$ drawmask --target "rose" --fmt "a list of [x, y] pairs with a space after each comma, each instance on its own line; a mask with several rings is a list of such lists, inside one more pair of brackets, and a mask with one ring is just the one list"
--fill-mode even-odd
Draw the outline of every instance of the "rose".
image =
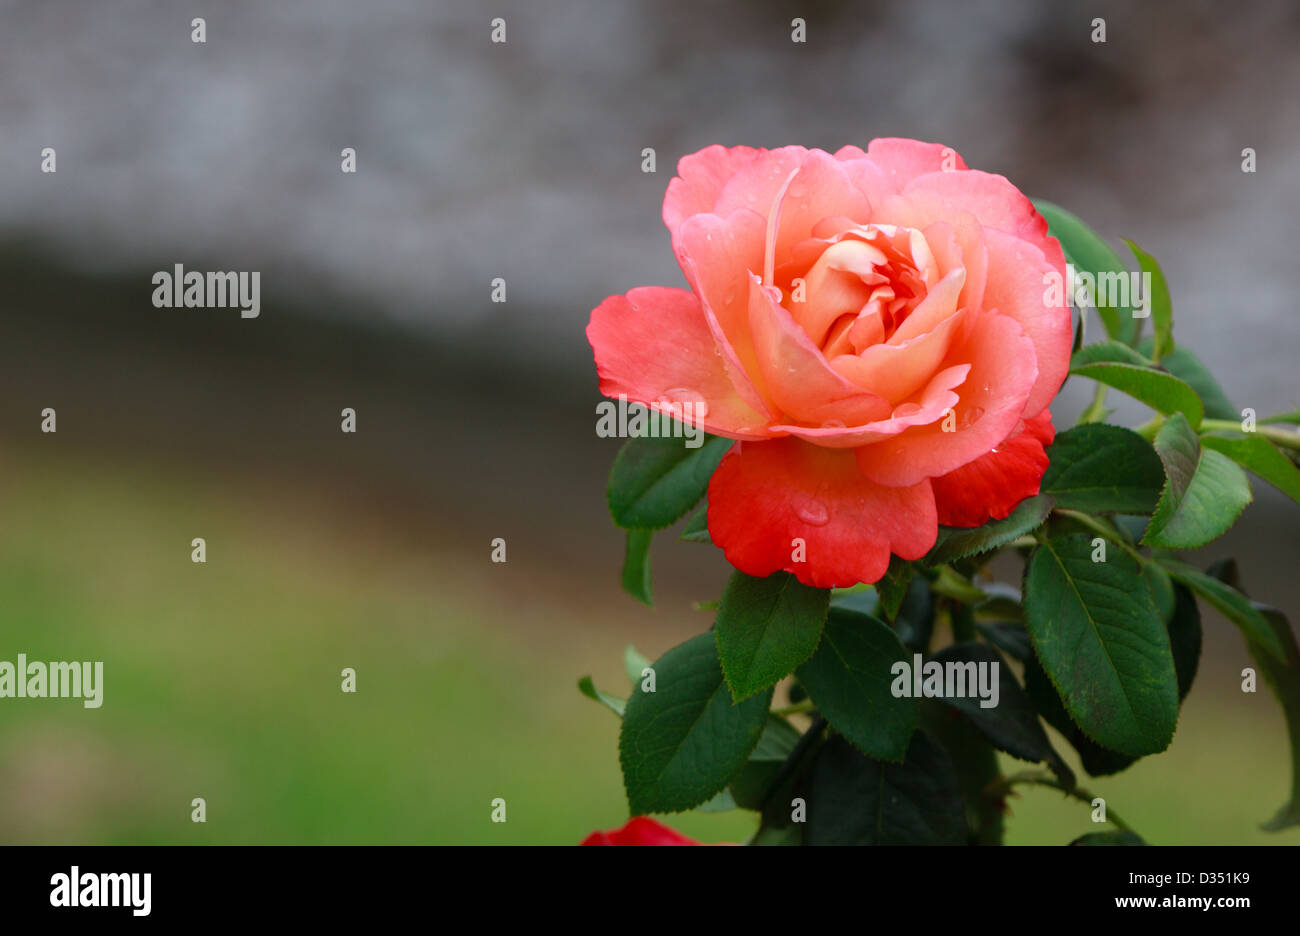
[[607, 831], [597, 831], [590, 834], [580, 845], [586, 846], [606, 845], [629, 846], [657, 846], [698, 845], [701, 844], [647, 817], [633, 817], [623, 828]]
[[917, 560], [933, 547], [939, 524], [968, 527], [1004, 517], [1023, 499], [1038, 492], [1054, 432], [1047, 407], [1067, 374], [1071, 340], [1070, 309], [1048, 299], [1047, 274], [1065, 275], [1063, 251], [1030, 201], [1003, 177], [969, 169], [952, 149], [911, 140], [879, 138], [866, 150], [847, 146], [834, 154], [792, 146], [775, 150], [713, 146], [682, 159], [665, 195], [663, 216], [690, 290], [646, 286], [605, 300], [593, 312], [587, 330], [603, 392], [679, 415], [690, 401], [704, 430], [739, 441], [717, 467], [707, 490], [709, 535], [738, 570], [760, 577], [785, 569], [810, 586], [829, 587], [877, 581], [894, 555]]

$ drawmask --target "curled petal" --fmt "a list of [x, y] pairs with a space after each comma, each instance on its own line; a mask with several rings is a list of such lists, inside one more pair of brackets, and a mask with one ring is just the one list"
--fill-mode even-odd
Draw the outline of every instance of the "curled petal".
[[887, 416], [892, 409], [888, 401], [853, 384], [830, 367], [822, 353], [777, 300], [776, 290], [762, 285], [758, 278], [751, 275], [749, 294], [750, 325], [758, 365], [767, 394], [785, 414], [800, 422], [812, 423], [835, 422], [842, 426], [860, 425]]
[[751, 163], [742, 168], [724, 188], [713, 211], [724, 216], [736, 210], [748, 209], [760, 214], [766, 220], [779, 213], [779, 224], [775, 230], [774, 255], [783, 259], [797, 243], [810, 237], [815, 226], [828, 217], [843, 216], [860, 223], [867, 220], [871, 212], [870, 201], [849, 179], [840, 163], [822, 151], [809, 151], [799, 147], [788, 147], [764, 152]]
[[852, 448], [869, 445], [899, 434], [910, 428], [936, 423], [958, 404], [960, 397], [952, 390], [964, 382], [971, 368], [967, 363], [946, 368], [933, 376], [918, 398], [895, 407], [888, 417], [857, 426], [825, 425], [818, 427], [778, 424], [769, 427], [770, 432], [780, 435], [788, 434], [822, 446], [833, 448]]
[[842, 355], [831, 360], [831, 366], [838, 372], [858, 385], [897, 404], [906, 401], [925, 386], [939, 369], [948, 352], [953, 338], [960, 333], [960, 327], [967, 309], [949, 315], [931, 330], [900, 343], [891, 342], [872, 345], [857, 355]]
[[765, 225], [763, 218], [751, 211], [739, 210], [724, 218], [713, 214], [696, 215], [684, 221], [674, 238], [674, 247], [684, 274], [702, 303], [704, 314], [727, 371], [738, 392], [750, 407], [775, 419], [777, 414], [763, 388], [750, 333], [749, 314], [749, 286], [751, 271], [761, 268]]
[[686, 290], [658, 287], [641, 287], [606, 299], [593, 312], [585, 334], [592, 347], [603, 394], [665, 409], [664, 403], [705, 402], [707, 410], [694, 422], [711, 433], [738, 439], [758, 439], [770, 437], [767, 417], [747, 404], [737, 391], [723, 365], [698, 298]]
[[982, 456], [1008, 437], [1021, 418], [1024, 405], [1038, 373], [1033, 345], [1013, 319], [983, 310], [969, 320], [966, 339], [950, 351], [948, 361], [970, 363], [970, 369], [950, 418], [915, 427], [892, 437], [855, 450], [863, 474], [882, 484], [905, 486], [949, 472]]
[[670, 232], [675, 233], [683, 221], [696, 214], [713, 212], [718, 197], [726, 183], [743, 167], [753, 162], [763, 151], [744, 146], [727, 148], [720, 145], [714, 145], [680, 158], [678, 165], [678, 175], [668, 183], [663, 206], [663, 219]]
[[709, 484], [708, 523], [712, 541], [721, 547], [731, 565], [752, 576], [766, 576], [785, 569], [805, 584], [816, 587], [845, 587], [861, 582], [877, 582], [888, 566], [891, 552], [905, 559], [918, 559], [932, 547], [937, 537], [937, 516], [928, 480], [909, 487], [881, 487], [860, 475], [852, 452], [831, 450], [790, 438], [738, 445], [722, 461]]
[[958, 302], [959, 306], [977, 308], [982, 304], [988, 265], [983, 226], [975, 215], [949, 204], [932, 192], [909, 190], [906, 195], [895, 196], [884, 202], [879, 214], [886, 222], [921, 229], [946, 274], [957, 265], [950, 249], [954, 241], [960, 256], [960, 264], [965, 270], [965, 280]]

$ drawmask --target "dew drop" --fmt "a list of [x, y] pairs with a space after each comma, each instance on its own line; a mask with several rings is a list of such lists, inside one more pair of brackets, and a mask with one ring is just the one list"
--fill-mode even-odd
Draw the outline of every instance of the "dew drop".
[[983, 416], [985, 412], [984, 407], [972, 406], [965, 410], [958, 421], [961, 428], [968, 428], [980, 420]]
[[795, 502], [794, 508], [796, 515], [804, 522], [812, 526], [825, 526], [829, 520], [829, 511], [823, 502], [813, 497], [805, 497]]

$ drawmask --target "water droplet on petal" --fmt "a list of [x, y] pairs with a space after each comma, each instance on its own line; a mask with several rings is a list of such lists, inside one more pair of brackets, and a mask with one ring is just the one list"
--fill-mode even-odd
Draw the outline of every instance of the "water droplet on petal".
[[823, 502], [813, 497], [801, 496], [794, 504], [795, 513], [802, 521], [812, 526], [825, 526], [829, 520], [829, 511]]
[[959, 426], [962, 428], [968, 428], [980, 420], [983, 416], [985, 412], [984, 407], [972, 406], [965, 410], [961, 415], [959, 419]]

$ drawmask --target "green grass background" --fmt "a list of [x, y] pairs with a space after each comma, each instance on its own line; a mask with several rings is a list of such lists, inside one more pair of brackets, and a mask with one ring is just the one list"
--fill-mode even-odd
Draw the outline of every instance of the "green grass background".
[[[591, 672], [601, 687], [626, 695], [620, 653], [630, 639], [652, 658], [708, 623], [686, 600], [662, 600], [658, 610], [643, 609], [614, 591], [619, 539], [612, 530], [592, 589], [519, 577], [520, 560], [494, 567], [487, 553], [445, 533], [422, 542], [392, 535], [338, 494], [134, 459], [98, 460], [94, 471], [52, 446], [6, 452], [0, 466], [0, 604], [4, 624], [0, 658], [104, 660], [104, 707], [89, 711], [72, 701], [0, 700], [0, 841], [11, 843], [570, 843], [626, 820], [616, 753], [617, 719], [575, 691], [576, 677]], [[1268, 693], [1242, 695], [1235, 675], [1246, 661], [1225, 624], [1214, 617], [1201, 672], [1171, 749], [1117, 777], [1085, 782], [1153, 843], [1300, 843], [1300, 829], [1272, 836], [1257, 828], [1279, 806], [1290, 778], [1281, 715]], [[1042, 788], [1012, 800], [1007, 836], [1012, 843], [1062, 843], [1094, 829], [1087, 807]], [[749, 813], [674, 816], [671, 824], [706, 841], [742, 841], [754, 828]], [[207, 538], [208, 563], [190, 562], [190, 540]], [[357, 693], [339, 691], [344, 666], [357, 670]], [[191, 799], [207, 801], [207, 823], [190, 822]], [[495, 797], [506, 799], [507, 822], [490, 821]], [[438, 530], [438, 516], [414, 520]]]

